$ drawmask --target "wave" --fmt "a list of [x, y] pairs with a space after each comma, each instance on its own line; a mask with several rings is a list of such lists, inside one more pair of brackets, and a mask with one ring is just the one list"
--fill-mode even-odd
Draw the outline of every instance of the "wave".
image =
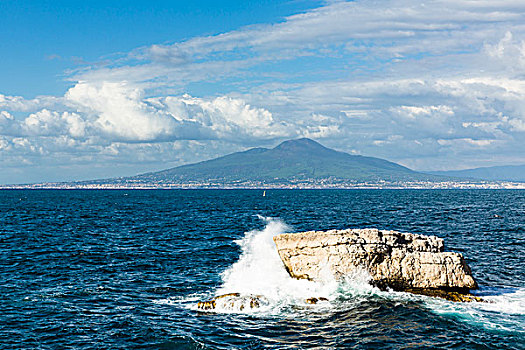
[[[297, 280], [289, 276], [278, 254], [273, 237], [279, 234], [292, 231], [281, 219], [259, 216], [265, 223], [265, 228], [247, 232], [244, 237], [236, 242], [241, 247], [241, 254], [238, 260], [221, 274], [222, 284], [215, 292], [215, 296], [233, 293], [248, 296], [245, 300], [235, 299], [230, 302], [218, 301], [212, 312], [225, 313], [249, 313], [262, 315], [286, 312], [294, 312], [305, 307], [309, 310], [326, 310], [339, 311], [348, 310], [358, 303], [373, 300], [412, 302], [416, 303], [436, 314], [483, 326], [490, 329], [517, 332], [525, 332], [525, 288], [505, 289], [486, 289], [478, 295], [483, 297], [488, 303], [461, 303], [408, 293], [381, 290], [369, 284], [370, 276], [363, 269], [336, 282], [328, 270], [320, 281]], [[247, 308], [250, 298], [255, 295], [261, 295], [264, 301], [257, 309]], [[326, 298], [328, 302], [315, 305], [307, 305], [307, 298]], [[195, 295], [185, 301], [191, 303], [191, 308], [196, 310]]]
[[[349, 294], [354, 295], [376, 293], [380, 291], [368, 284], [369, 276], [365, 271], [361, 271], [351, 276], [347, 276], [344, 281], [336, 281], [330, 272], [326, 271], [321, 281], [298, 280], [289, 276], [278, 254], [273, 237], [279, 234], [291, 231], [290, 227], [281, 220], [277, 218], [258, 216], [266, 224], [262, 230], [255, 230], [247, 232], [244, 237], [236, 242], [241, 247], [241, 254], [238, 260], [221, 274], [222, 284], [214, 295], [220, 295], [232, 293], [239, 293], [243, 295], [262, 295], [267, 302], [255, 312], [279, 312], [291, 306], [305, 305], [308, 298], [326, 298], [329, 303], [320, 303], [324, 306], [331, 304], [343, 295]], [[218, 303], [215, 312], [233, 312], [232, 308], [223, 308], [223, 303]], [[244, 308], [243, 312], [254, 312], [248, 308]]]
[[481, 326], [489, 330], [510, 332], [515, 333], [525, 333], [525, 288], [487, 288], [476, 294], [482, 297], [486, 302], [458, 303], [445, 301], [434, 298], [428, 298], [424, 304], [435, 313], [472, 324]]

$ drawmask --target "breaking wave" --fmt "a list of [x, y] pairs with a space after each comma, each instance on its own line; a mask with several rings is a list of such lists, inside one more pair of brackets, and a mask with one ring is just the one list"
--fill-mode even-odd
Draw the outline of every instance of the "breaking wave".
[[[464, 303], [452, 302], [436, 298], [408, 293], [379, 290], [368, 283], [370, 277], [364, 269], [337, 282], [328, 271], [321, 281], [298, 280], [290, 277], [284, 267], [276, 249], [273, 237], [281, 233], [290, 232], [291, 228], [279, 219], [259, 216], [266, 224], [262, 230], [255, 230], [247, 232], [244, 237], [236, 242], [241, 247], [241, 254], [238, 260], [221, 274], [222, 284], [215, 292], [215, 296], [232, 293], [249, 296], [261, 296], [264, 302], [256, 309], [249, 308], [249, 300], [234, 299], [230, 304], [219, 300], [213, 312], [225, 313], [238, 312], [263, 315], [287, 312], [297, 312], [306, 309], [311, 311], [328, 309], [334, 311], [350, 310], [363, 301], [406, 302], [416, 303], [434, 313], [491, 329], [514, 332], [525, 332], [525, 288], [511, 289], [487, 289], [478, 294], [488, 301], [487, 303]], [[320, 303], [316, 305], [307, 305], [306, 300], [311, 297], [328, 299], [327, 303]], [[196, 309], [193, 295], [191, 308]]]
[[[266, 223], [262, 230], [255, 230], [247, 232], [244, 237], [236, 242], [241, 247], [241, 254], [238, 260], [221, 274], [222, 284], [214, 294], [217, 296], [232, 293], [238, 293], [242, 295], [258, 295], [263, 297], [266, 302], [255, 310], [248, 308], [243, 308], [242, 312], [271, 313], [277, 313], [285, 311], [292, 307], [306, 305], [306, 298], [327, 298], [327, 303], [319, 303], [316, 307], [330, 307], [344, 296], [371, 295], [378, 295], [382, 292], [368, 284], [369, 276], [364, 270], [347, 277], [342, 281], [336, 281], [328, 270], [321, 281], [298, 280], [289, 276], [278, 254], [273, 238], [281, 233], [290, 232], [291, 228], [278, 218], [257, 216]], [[227, 307], [220, 301], [216, 306], [215, 312], [239, 312], [238, 308]]]

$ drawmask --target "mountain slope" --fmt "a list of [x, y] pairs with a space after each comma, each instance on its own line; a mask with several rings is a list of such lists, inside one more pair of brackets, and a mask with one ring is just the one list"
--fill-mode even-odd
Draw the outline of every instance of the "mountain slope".
[[215, 181], [227, 183], [243, 181], [259, 181], [267, 183], [285, 182], [292, 180], [304, 180], [335, 179], [349, 181], [397, 181], [444, 180], [438, 176], [419, 173], [392, 162], [377, 158], [352, 155], [327, 148], [312, 140], [304, 138], [296, 140], [285, 141], [273, 149], [257, 148], [198, 163], [173, 168], [162, 171], [135, 176], [129, 179], [142, 182], [173, 182], [178, 183], [189, 182], [202, 182]]
[[525, 165], [519, 165], [515, 166], [503, 166], [485, 167], [462, 170], [454, 171], [448, 171], [428, 172], [431, 174], [447, 176], [452, 176], [460, 178], [479, 179], [491, 181], [510, 181], [525, 182]]

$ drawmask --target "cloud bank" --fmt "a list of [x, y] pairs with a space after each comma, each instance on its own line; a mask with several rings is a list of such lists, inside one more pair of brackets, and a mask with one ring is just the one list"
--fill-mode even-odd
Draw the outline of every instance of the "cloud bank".
[[5, 169], [45, 165], [51, 166], [132, 164], [148, 162], [156, 169], [199, 160], [254, 146], [268, 146], [287, 138], [310, 137], [343, 151], [383, 157], [417, 169], [436, 170], [488, 165], [525, 163], [525, 4], [521, 1], [432, 1], [431, 2], [401, 1], [378, 1], [332, 2], [320, 8], [286, 18], [277, 23], [241, 28], [235, 31], [164, 45], [141, 47], [103, 64], [84, 67], [70, 74], [71, 88], [62, 96], [46, 96], [30, 99], [0, 94], [0, 162]]

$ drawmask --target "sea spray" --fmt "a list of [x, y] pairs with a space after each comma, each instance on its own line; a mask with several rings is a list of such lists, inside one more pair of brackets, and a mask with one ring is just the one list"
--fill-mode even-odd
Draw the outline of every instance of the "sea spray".
[[217, 294], [236, 292], [243, 294], [260, 294], [274, 301], [280, 301], [284, 299], [310, 297], [323, 293], [329, 292], [329, 290], [323, 290], [323, 285], [305, 280], [297, 280], [290, 277], [283, 265], [273, 241], [273, 236], [291, 230], [286, 224], [278, 219], [259, 216], [267, 225], [261, 230], [248, 231], [243, 238], [237, 242], [241, 248], [241, 254], [238, 261], [236, 262], [221, 275], [223, 283]]
[[237, 262], [233, 263], [231, 267], [222, 273], [222, 284], [215, 294], [220, 295], [230, 293], [239, 293], [243, 295], [260, 295], [269, 301], [269, 306], [278, 307], [290, 305], [304, 304], [306, 299], [314, 297], [321, 297], [333, 300], [347, 294], [353, 295], [358, 294], [368, 294], [377, 290], [368, 284], [369, 275], [363, 270], [338, 282], [328, 270], [323, 275], [321, 281], [298, 280], [291, 277], [286, 270], [278, 254], [273, 237], [291, 230], [282, 220], [276, 218], [257, 216], [267, 224], [262, 230], [255, 230], [247, 232], [243, 238], [237, 242], [241, 248], [241, 254]]
[[525, 312], [525, 288], [486, 288], [481, 296], [486, 302], [479, 303], [475, 302], [471, 303], [458, 303], [446, 301], [435, 298], [425, 298], [425, 305], [431, 309], [435, 313], [448, 316], [470, 324], [482, 326], [487, 329], [505, 331], [513, 333], [525, 333], [525, 324], [524, 320]]

